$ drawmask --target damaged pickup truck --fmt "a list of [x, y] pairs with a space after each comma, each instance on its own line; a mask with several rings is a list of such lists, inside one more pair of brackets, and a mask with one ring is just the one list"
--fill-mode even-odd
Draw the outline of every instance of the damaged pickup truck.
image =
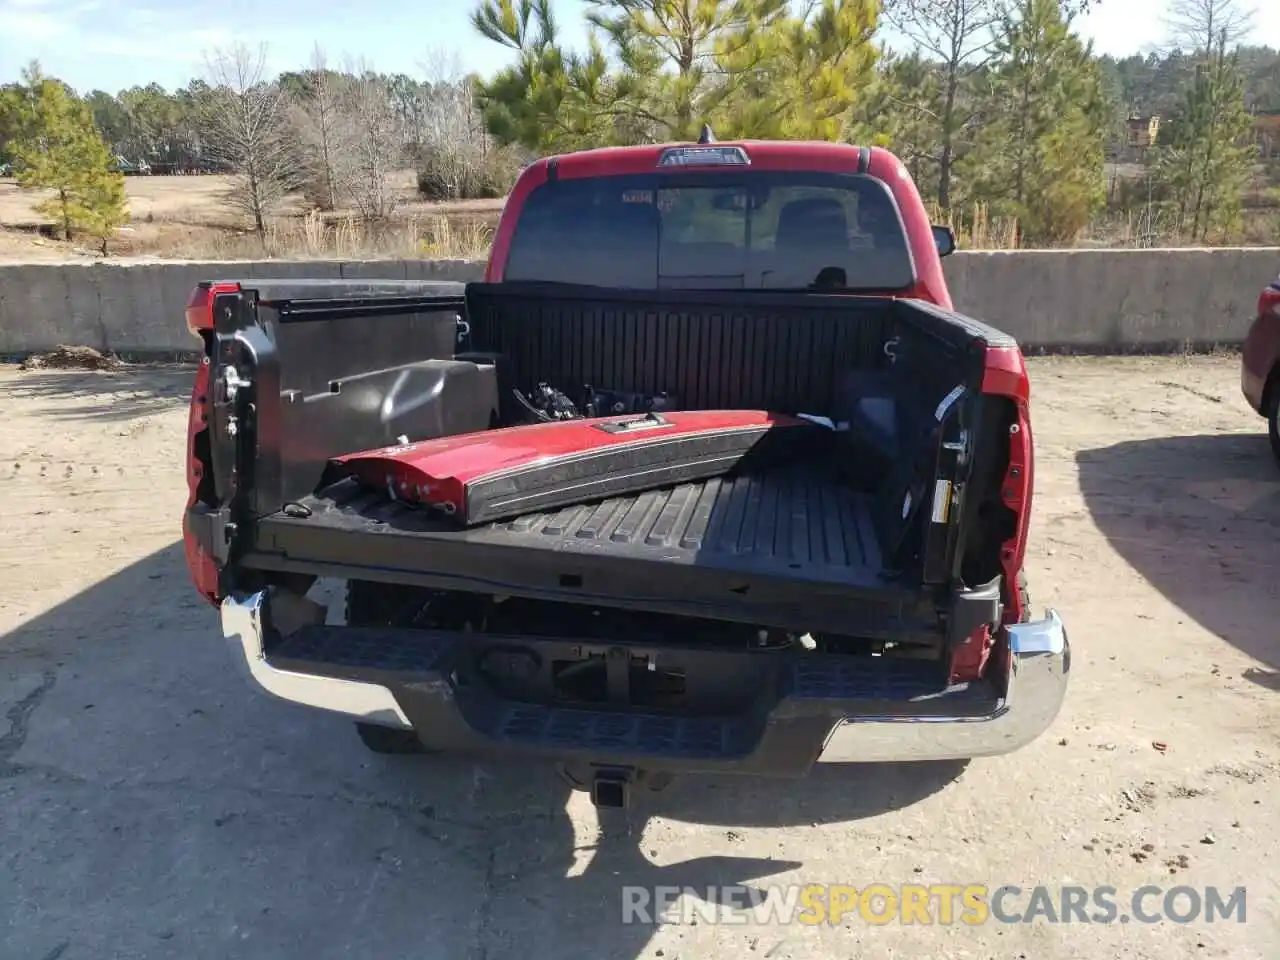
[[[526, 169], [505, 206], [483, 282], [228, 279], [199, 286], [185, 318], [204, 349], [190, 408], [185, 552], [198, 591], [218, 607], [236, 658], [269, 694], [351, 717], [366, 746], [383, 753], [460, 750], [544, 756], [603, 807], [625, 805], [635, 784], [656, 788], [683, 771], [802, 777], [814, 763], [956, 759], [1011, 752], [1042, 734], [1060, 710], [1069, 671], [1068, 637], [1056, 612], [1033, 619], [1023, 569], [1034, 483], [1028, 373], [1010, 336], [953, 311], [940, 263], [955, 243], [949, 230], [933, 227], [905, 167], [888, 151], [824, 143], [713, 142], [603, 149], [540, 160]], [[345, 580], [345, 618], [307, 596], [319, 578]]]

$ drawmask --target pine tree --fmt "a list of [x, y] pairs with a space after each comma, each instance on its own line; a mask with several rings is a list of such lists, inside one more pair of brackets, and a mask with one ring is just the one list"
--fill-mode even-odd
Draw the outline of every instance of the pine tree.
[[856, 106], [875, 85], [879, 52], [874, 42], [879, 6], [877, 0], [814, 0], [796, 14], [780, 15], [770, 20], [754, 17], [745, 29], [728, 32], [718, 40], [718, 62], [725, 90], [715, 129], [739, 137], [840, 141], [849, 136]]
[[719, 136], [840, 140], [847, 134], [854, 106], [875, 81], [877, 0], [810, 0], [795, 13], [787, 0], [589, 0], [590, 43], [586, 53], [574, 56], [561, 49], [548, 0], [483, 0], [471, 18], [480, 34], [517, 52], [516, 63], [479, 87], [477, 96], [491, 134], [501, 143], [518, 143], [541, 153], [590, 145], [695, 139], [704, 123], [710, 123]]
[[884, 146], [892, 150], [906, 166], [913, 180], [927, 197], [931, 186], [938, 184], [941, 140], [938, 105], [942, 96], [942, 74], [937, 65], [916, 51], [906, 56], [887, 59], [882, 64], [875, 82], [857, 104], [854, 115], [852, 137], [859, 144]]
[[24, 73], [15, 142], [11, 148], [19, 183], [23, 188], [52, 190], [54, 195], [36, 205], [38, 212], [59, 222], [64, 240], [71, 240], [75, 232], [84, 231], [100, 240], [104, 255], [108, 238], [127, 220], [123, 175], [112, 170], [112, 157], [96, 127], [87, 104], [57, 80], [44, 76], [38, 63], [31, 64]]
[[1225, 32], [1189, 81], [1180, 108], [1168, 124], [1167, 143], [1157, 151], [1156, 175], [1177, 208], [1179, 224], [1193, 242], [1206, 242], [1211, 229], [1230, 230], [1238, 223], [1243, 190], [1257, 149], [1248, 140], [1252, 125], [1244, 104], [1243, 82], [1235, 55], [1227, 54]]
[[11, 83], [0, 86], [0, 166], [13, 162], [12, 151], [16, 144], [19, 135], [24, 91], [19, 84]]
[[77, 200], [74, 218], [84, 232], [98, 240], [101, 254], [105, 257], [108, 253], [108, 242], [120, 227], [129, 222], [124, 176], [104, 166], [96, 165], [86, 171], [77, 189]]
[[593, 34], [588, 52], [581, 56], [568, 54], [559, 44], [557, 24], [548, 0], [484, 0], [472, 13], [472, 24], [482, 36], [516, 53], [515, 64], [476, 84], [476, 100], [490, 133], [500, 144], [520, 144], [539, 154], [644, 139], [643, 130], [634, 130], [617, 108], [620, 100], [598, 37]]
[[39, 213], [57, 221], [66, 240], [81, 231], [99, 239], [104, 256], [108, 240], [128, 219], [125, 203], [123, 175], [111, 169], [111, 153], [96, 128], [89, 106], [58, 80], [43, 76], [39, 63], [32, 63], [23, 74], [23, 84], [18, 97], [12, 153], [20, 186], [29, 189], [49, 189], [53, 195], [35, 206]]
[[588, 0], [588, 20], [615, 53], [619, 64], [618, 83], [626, 95], [621, 108], [633, 111], [635, 117], [652, 125], [651, 137], [660, 140], [687, 140], [696, 138], [703, 124], [715, 120], [720, 107], [734, 87], [722, 68], [724, 60], [742, 56], [762, 72], [767, 69], [762, 59], [780, 53], [778, 28], [787, 23], [787, 0]]
[[1002, 21], [996, 46], [996, 63], [991, 77], [994, 98], [965, 171], [979, 198], [987, 200], [1001, 213], [1018, 218], [1021, 236], [1025, 242], [1056, 244], [1074, 240], [1105, 200], [1103, 165], [1108, 113], [1100, 72], [1089, 48], [1071, 29], [1073, 14], [1061, 0], [1018, 0]]
[[885, 0], [885, 17], [932, 61], [941, 77], [929, 101], [928, 114], [936, 131], [936, 196], [941, 209], [948, 212], [952, 205], [952, 180], [955, 166], [967, 146], [965, 133], [976, 113], [978, 99], [967, 95], [972, 78], [985, 67], [992, 54], [993, 30], [1000, 22], [1000, 6], [997, 0]]

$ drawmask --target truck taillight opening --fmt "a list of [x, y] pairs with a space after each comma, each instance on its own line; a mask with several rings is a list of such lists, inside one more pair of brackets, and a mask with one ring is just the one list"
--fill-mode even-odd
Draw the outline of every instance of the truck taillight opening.
[[1006, 624], [1019, 622], [1024, 616], [1021, 592], [1017, 585], [1022, 572], [1029, 530], [1029, 518], [1034, 476], [1033, 441], [1029, 414], [1030, 382], [1021, 352], [1016, 347], [986, 350], [983, 392], [990, 395], [1005, 397], [1012, 402], [1012, 413], [1007, 425], [1008, 460], [1000, 491], [1000, 503], [1016, 517], [1014, 534], [1001, 546], [1001, 561], [1006, 587]]
[[229, 294], [237, 294], [242, 291], [238, 283], [201, 283], [192, 292], [185, 310], [185, 321], [188, 332], [195, 338], [204, 342], [206, 334], [211, 333], [215, 325], [214, 310], [218, 297]]
[[191, 293], [185, 311], [185, 321], [188, 332], [203, 344], [201, 361], [195, 376], [189, 409], [187, 464], [188, 498], [183, 520], [184, 545], [189, 572], [200, 594], [213, 604], [220, 600], [219, 573], [216, 562], [199, 542], [190, 526], [192, 509], [197, 507], [214, 509], [218, 506], [209, 432], [211, 369], [214, 347], [215, 307], [219, 296], [241, 293], [237, 283], [201, 283]]
[[203, 335], [205, 331], [211, 330], [214, 324], [213, 311], [214, 294], [211, 285], [201, 284], [194, 289], [188, 301], [185, 311], [186, 328], [195, 339], [203, 341]]
[[1264, 290], [1260, 296], [1258, 306], [1258, 315], [1280, 318], [1280, 278]]

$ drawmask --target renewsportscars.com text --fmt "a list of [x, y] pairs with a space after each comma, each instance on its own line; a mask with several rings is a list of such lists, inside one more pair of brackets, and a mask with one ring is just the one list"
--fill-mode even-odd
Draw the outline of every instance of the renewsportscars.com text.
[[707, 923], [833, 925], [857, 922], [870, 924], [979, 925], [993, 922], [1005, 924], [1128, 924], [1246, 922], [1246, 889], [1241, 887], [1145, 886], [1123, 892], [1112, 886], [1033, 886], [969, 884], [873, 884], [866, 886], [811, 884], [756, 888], [729, 886], [702, 888], [667, 886], [622, 888], [622, 923], [661, 924]]

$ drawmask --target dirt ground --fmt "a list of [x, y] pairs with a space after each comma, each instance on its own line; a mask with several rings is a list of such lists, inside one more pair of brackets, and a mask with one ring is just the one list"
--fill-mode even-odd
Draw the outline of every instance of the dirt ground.
[[[804, 958], [1274, 958], [1280, 955], [1280, 628], [1280, 478], [1261, 428], [1239, 396], [1236, 359], [1184, 360], [1033, 359], [1038, 484], [1029, 564], [1034, 602], [1061, 610], [1073, 644], [1069, 698], [1051, 733], [1013, 755], [970, 763], [829, 768], [800, 783], [693, 777], [644, 798], [622, 819], [603, 818], [541, 765], [368, 755], [344, 720], [267, 699], [236, 673], [212, 611], [195, 598], [181, 559], [182, 462], [189, 369], [136, 369], [98, 374], [0, 370], [0, 770], [0, 958], [405, 958]], [[1246, 923], [898, 925], [622, 924], [621, 885], [852, 883], [1114, 885], [1121, 908], [1140, 886], [1247, 887]]]
[[[131, 221], [109, 245], [112, 256], [173, 256], [185, 258], [255, 256], [252, 250], [240, 249], [245, 226], [227, 200], [232, 178], [220, 175], [127, 177], [125, 182]], [[58, 262], [98, 258], [92, 244], [65, 243], [54, 235], [47, 220], [34, 210], [44, 193], [21, 190], [14, 179], [0, 179], [0, 262]], [[477, 221], [492, 227], [502, 207], [503, 200], [480, 200], [449, 203], [426, 203], [418, 198], [413, 170], [392, 173], [389, 181], [399, 197], [394, 219], [401, 222], [446, 217], [457, 230]], [[298, 223], [307, 209], [301, 197], [293, 194], [279, 207], [277, 224], [284, 235], [303, 232]], [[341, 220], [347, 212], [337, 211], [328, 219]]]

